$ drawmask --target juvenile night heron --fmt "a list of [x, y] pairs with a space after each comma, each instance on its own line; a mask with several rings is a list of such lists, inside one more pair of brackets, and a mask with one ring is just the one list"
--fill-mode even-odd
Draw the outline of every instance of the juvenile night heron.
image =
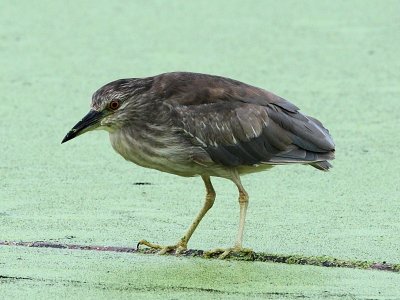
[[120, 79], [107, 84], [93, 94], [90, 112], [64, 137], [63, 143], [93, 129], [103, 129], [108, 131], [113, 148], [126, 159], [141, 166], [186, 177], [201, 176], [206, 188], [206, 196], [204, 205], [186, 232], [176, 245], [165, 247], [142, 240], [138, 243], [160, 250], [160, 254], [173, 250], [178, 253], [187, 248], [187, 244], [196, 228], [206, 213], [213, 205], [216, 195], [210, 179], [211, 175], [231, 180], [238, 187], [240, 211], [239, 229], [236, 241], [233, 247], [225, 250], [220, 257], [224, 257], [232, 251], [243, 251], [242, 244], [245, 220], [249, 197], [241, 183], [240, 175], [267, 170], [276, 165], [299, 164], [307, 164], [326, 172], [331, 166], [328, 160], [334, 159], [335, 145], [329, 133], [318, 120], [300, 113], [299, 108], [286, 100], [265, 90], [234, 80], [222, 77], [203, 74], [180, 72], [173, 72], [145, 78]]

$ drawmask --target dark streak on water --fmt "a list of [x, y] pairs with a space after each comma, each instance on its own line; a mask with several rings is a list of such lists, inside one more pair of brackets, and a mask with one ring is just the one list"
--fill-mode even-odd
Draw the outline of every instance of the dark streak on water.
[[[244, 255], [240, 253], [233, 253], [227, 257], [232, 260], [268, 262], [304, 265], [310, 265], [326, 267], [335, 267], [359, 269], [369, 269], [396, 272], [400, 272], [400, 264], [392, 264], [384, 262], [380, 263], [375, 262], [357, 261], [351, 261], [339, 260], [335, 258], [323, 257], [309, 257], [297, 255], [282, 255], [250, 252]], [[28, 247], [51, 248], [61, 249], [80, 250], [132, 253], [151, 254], [156, 254], [157, 250], [147, 248], [138, 250], [138, 249], [130, 247], [107, 246], [85, 245], [54, 243], [41, 241], [31, 242], [1, 241], [0, 239], [0, 246], [21, 246]], [[207, 256], [203, 250], [188, 249], [180, 254], [178, 256], [187, 257], [218, 258], [219, 253], [216, 253], [211, 256]], [[167, 254], [172, 255], [176, 255], [172, 252]]]

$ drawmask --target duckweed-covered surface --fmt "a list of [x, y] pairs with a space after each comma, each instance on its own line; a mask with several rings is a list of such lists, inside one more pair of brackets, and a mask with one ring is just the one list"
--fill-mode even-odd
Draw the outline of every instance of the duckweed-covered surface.
[[[326, 256], [340, 260], [400, 263], [400, 171], [399, 146], [400, 112], [398, 106], [400, 95], [400, 22], [398, 1], [227, 1], [117, 1], [56, 2], [3, 1], [0, 10], [0, 154], [0, 240], [17, 241], [40, 241], [88, 245], [133, 246], [142, 238], [163, 244], [170, 244], [178, 240], [202, 205], [205, 190], [199, 178], [182, 178], [135, 166], [118, 157], [112, 150], [105, 132], [90, 133], [61, 146], [60, 141], [69, 129], [87, 112], [92, 92], [105, 83], [118, 78], [147, 76], [174, 70], [184, 70], [223, 75], [266, 88], [295, 103], [305, 112], [322, 120], [332, 133], [337, 147], [337, 157], [331, 172], [325, 173], [303, 166], [276, 167], [270, 171], [243, 177], [243, 183], [251, 196], [245, 233], [245, 245], [260, 253], [314, 257]], [[247, 297], [282, 298], [400, 298], [399, 274], [381, 271], [323, 267], [261, 262], [223, 261], [138, 254], [0, 246], [0, 298], [97, 298], [124, 298], [142, 296], [152, 298], [239, 298]], [[231, 246], [236, 234], [238, 219], [237, 191], [231, 182], [215, 178], [217, 201], [194, 235], [189, 246], [195, 249], [208, 249]]]

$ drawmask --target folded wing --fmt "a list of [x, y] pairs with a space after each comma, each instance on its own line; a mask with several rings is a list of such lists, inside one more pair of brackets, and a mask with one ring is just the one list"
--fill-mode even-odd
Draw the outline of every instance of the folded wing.
[[220, 77], [211, 79], [212, 84], [207, 85], [206, 78], [184, 81], [184, 85], [178, 90], [181, 92], [169, 98], [168, 103], [175, 115], [176, 126], [182, 129], [191, 140], [193, 144], [203, 147], [214, 162], [227, 166], [234, 167], [241, 165], [270, 164], [284, 164], [297, 163], [310, 164], [319, 169], [325, 170], [332, 166], [326, 161], [334, 158], [334, 143], [329, 133], [318, 120], [300, 113], [298, 108], [289, 102], [269, 92], [245, 84]]

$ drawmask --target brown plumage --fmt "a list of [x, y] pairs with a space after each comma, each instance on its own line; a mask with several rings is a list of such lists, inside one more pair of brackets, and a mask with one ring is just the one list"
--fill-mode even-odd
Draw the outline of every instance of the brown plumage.
[[[110, 132], [110, 138], [114, 149], [126, 159], [139, 165], [183, 176], [202, 176], [207, 190], [206, 203], [192, 225], [178, 244], [163, 248], [145, 241], [140, 242], [148, 246], [162, 248], [161, 252], [186, 249], [187, 243], [201, 219], [214, 202], [215, 194], [209, 176], [223, 177], [233, 181], [239, 189], [239, 201], [241, 210], [239, 232], [234, 250], [242, 250], [242, 239], [244, 223], [248, 200], [247, 194], [240, 182], [240, 175], [265, 170], [275, 165], [294, 164], [308, 164], [318, 169], [327, 171], [331, 166], [328, 160], [334, 159], [334, 143], [327, 129], [316, 119], [302, 114], [296, 106], [286, 100], [267, 91], [238, 81], [222, 77], [195, 73], [175, 72], [141, 79], [123, 79], [112, 82], [99, 89], [93, 96], [91, 112], [68, 133], [63, 142], [67, 141], [84, 132], [100, 127]], [[227, 255], [232, 248], [223, 253], [223, 257]]]
[[327, 161], [334, 158], [334, 144], [328, 132], [318, 120], [301, 114], [297, 107], [286, 100], [262, 89], [233, 80], [221, 77], [200, 74], [184, 73], [169, 73], [155, 78], [155, 90], [161, 90], [166, 103], [171, 106], [174, 114], [175, 126], [183, 129], [192, 139], [193, 144], [199, 144], [205, 148], [214, 162], [231, 167], [264, 163], [271, 164], [307, 163], [324, 170], [331, 166]]

